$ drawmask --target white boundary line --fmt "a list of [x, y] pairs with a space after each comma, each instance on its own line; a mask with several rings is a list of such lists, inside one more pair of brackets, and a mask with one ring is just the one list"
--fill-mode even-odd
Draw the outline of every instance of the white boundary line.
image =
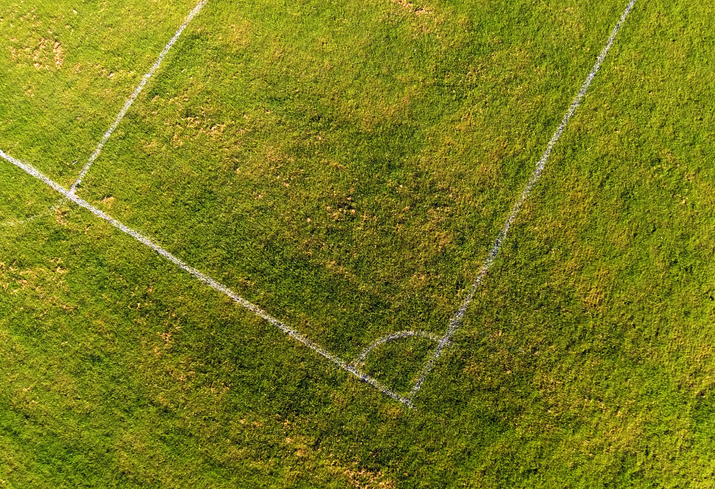
[[[157, 60], [127, 101], [112, 125], [108, 130], [69, 190], [65, 189], [33, 167], [19, 161], [0, 150], [1, 157], [47, 185], [71, 201], [89, 211], [156, 252], [188, 273], [273, 325], [322, 356], [391, 397], [411, 407], [413, 398], [417, 393], [462, 322], [464, 316], [487, 272], [494, 262], [511, 227], [533, 187], [538, 180], [553, 149], [581, 102], [602, 64], [622, 26], [637, 0], [631, 0], [620, 18], [587, 78], [573, 101], [514, 206], [462, 304], [451, 320], [445, 335], [441, 337], [422, 331], [404, 331], [385, 336], [372, 343], [354, 362], [349, 363], [327, 351], [306, 337], [240, 296], [224, 285], [187, 264], [145, 236], [121, 223], [74, 194], [75, 190], [135, 100], [193, 17], [200, 12], [208, 0], [201, 0], [189, 15], [174, 36], [165, 47]], [[355, 365], [361, 361], [376, 347], [386, 342], [418, 335], [439, 342], [423, 369], [408, 398], [401, 396], [358, 369]]]
[[142, 80], [128, 99], [110, 127], [107, 131], [81, 171], [77, 179], [70, 188], [70, 192], [74, 193], [76, 189], [92, 165], [97, 159], [106, 143], [123, 119], [127, 112], [150, 79], [158, 69], [169, 51], [174, 45], [193, 18], [201, 11], [206, 4], [208, 0], [201, 0], [189, 14], [171, 39], [165, 46], [158, 58], [147, 73], [143, 76]]
[[[74, 193], [84, 177], [100, 154], [108, 140], [126, 115], [126, 114], [150, 79], [158, 69], [171, 48], [172, 48], [188, 25], [193, 19], [203, 8], [207, 4], [208, 0], [200, 0], [193, 10], [190, 12], [168, 43], [167, 43], [157, 59], [150, 69], [143, 77], [139, 84], [127, 100], [110, 127], [105, 133], [76, 179], [70, 188], [70, 192]], [[0, 227], [8, 227], [20, 225], [31, 222], [52, 213], [54, 209], [62, 205], [67, 200], [61, 199], [47, 210], [30, 217], [23, 220], [15, 220], [11, 219], [0, 223]]]
[[124, 225], [75, 195], [75, 190], [100, 154], [104, 146], [150, 79], [158, 69], [169, 51], [174, 45], [193, 18], [203, 9], [209, 0], [200, 0], [184, 21], [171, 39], [166, 45], [155, 62], [128, 99], [110, 127], [68, 191], [33, 167], [23, 163], [0, 150], [1, 157], [49, 186], [63, 195], [63, 199], [46, 211], [21, 221], [11, 221], [1, 226], [11, 226], [26, 223], [49, 214], [60, 205], [69, 200], [86, 209], [156, 252], [196, 278], [230, 298], [235, 302], [277, 327], [290, 336], [342, 368], [389, 396], [411, 407], [412, 404], [410, 400], [394, 392], [375, 379], [362, 372], [355, 366], [334, 355], [250, 302], [244, 299], [227, 287], [209, 276], [190, 266], [160, 246], [138, 232]]
[[446, 333], [440, 340], [431, 357], [425, 364], [418, 380], [412, 388], [409, 397], [413, 398], [418, 392], [452, 337], [461, 325], [464, 315], [472, 301], [477, 290], [482, 284], [487, 272], [493, 263], [513, 223], [535, 184], [539, 179], [546, 163], [553, 149], [582, 100], [613, 44], [618, 33], [635, 4], [636, 0], [631, 0], [622, 14], [586, 79], [567, 111], [536, 167], [525, 187], [522, 191], [490, 251], [475, 280], [457, 312], [451, 319]]
[[36, 220], [44, 217], [49, 215], [53, 213], [65, 199], [60, 199], [58, 202], [47, 209], [36, 214], [21, 220], [10, 218], [0, 223], [0, 227], [6, 228], [24, 225]]
[[269, 314], [256, 305], [241, 297], [226, 286], [200, 271], [184, 262], [147, 237], [116, 220], [79, 197], [73, 192], [64, 188], [35, 168], [12, 157], [0, 150], [0, 157], [41, 181], [69, 200], [82, 207], [156, 252], [163, 257], [207, 285], [230, 298], [235, 302], [278, 328], [288, 335], [345, 370], [371, 385], [387, 395], [411, 407], [411, 400], [400, 395], [385, 386], [377, 380], [367, 375], [352, 365], [321, 347], [314, 342]]

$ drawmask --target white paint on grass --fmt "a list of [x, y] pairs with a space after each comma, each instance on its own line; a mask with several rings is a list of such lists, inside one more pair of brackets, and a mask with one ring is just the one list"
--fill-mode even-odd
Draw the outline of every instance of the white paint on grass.
[[186, 263], [147, 237], [123, 224], [79, 197], [72, 191], [64, 188], [35, 168], [12, 157], [0, 150], [0, 157], [4, 159], [47, 185], [67, 199], [84, 208], [144, 245], [150, 248], [169, 261], [217, 291], [229, 297], [235, 302], [278, 328], [291, 337], [332, 362], [347, 371], [389, 396], [409, 406], [413, 405], [410, 400], [394, 392], [375, 379], [367, 375], [354, 366], [337, 356], [332, 354], [311, 340], [272, 316], [256, 305], [241, 297], [226, 286]]
[[[324, 349], [314, 342], [245, 299], [209, 276], [190, 266], [145, 236], [121, 223], [75, 195], [75, 190], [137, 97], [188, 24], [208, 1], [201, 0], [189, 15], [175, 35], [165, 47], [158, 59], [127, 101], [114, 122], [106, 133], [82, 170], [76, 182], [67, 190], [31, 166], [19, 161], [0, 150], [1, 157], [49, 186], [69, 200], [82, 207], [143, 244], [191, 275], [278, 328], [288, 335], [327, 359], [389, 396], [412, 408], [412, 398], [416, 395], [453, 336], [462, 324], [463, 317], [490, 268], [494, 262], [511, 227], [533, 187], [539, 179], [554, 147], [577, 109], [601, 66], [624, 22], [634, 6], [636, 0], [631, 0], [613, 30], [606, 44], [549, 143], [525, 187], [522, 191], [490, 251], [460, 307], [451, 320], [446, 332], [442, 337], [423, 331], [404, 331], [388, 335], [375, 341], [353, 362], [349, 363]], [[423, 368], [408, 397], [401, 396], [355, 367], [376, 347], [390, 341], [419, 335], [437, 342], [437, 346]]]
[[439, 341], [432, 355], [426, 363], [417, 381], [411, 391], [409, 397], [413, 398], [420, 389], [425, 380], [454, 334], [461, 325], [465, 313], [472, 301], [476, 292], [482, 284], [487, 272], [492, 265], [512, 225], [535, 184], [539, 179], [555, 145], [581, 102], [613, 44], [621, 28], [632, 9], [636, 0], [631, 0], [610, 35], [606, 44], [599, 55], [594, 65], [566, 113], [538, 163], [528, 182], [522, 191], [482, 266], [479, 271], [475, 280], [458, 310], [452, 318], [445, 334]]
[[411, 401], [388, 388], [375, 379], [367, 375], [351, 364], [331, 353], [250, 302], [244, 299], [227, 287], [209, 276], [190, 266], [160, 246], [138, 232], [124, 225], [75, 195], [75, 191], [90, 168], [99, 156], [103, 148], [150, 79], [158, 69], [167, 54], [177, 41], [182, 33], [191, 21], [205, 6], [208, 0], [200, 0], [162, 51], [157, 59], [126, 102], [81, 171], [77, 179], [68, 191], [33, 167], [19, 161], [0, 150], [0, 156], [14, 165], [43, 182], [64, 196], [49, 210], [21, 221], [9, 221], [8, 225], [16, 225], [28, 222], [51, 213], [68, 200], [88, 210], [159, 254], [193, 276], [275, 326], [293, 338], [390, 397], [411, 407]]
[[100, 142], [81, 171], [77, 179], [70, 188], [70, 192], [74, 193], [77, 187], [98, 157], [106, 143], [121, 122], [132, 105], [150, 79], [158, 69], [169, 51], [174, 45], [193, 18], [201, 11], [206, 4], [208, 0], [200, 0], [194, 9], [189, 14], [171, 39], [166, 45], [155, 62], [147, 73], [143, 77], [141, 81], [129, 98], [127, 100], [113, 123], [103, 136]]
[[18, 219], [10, 218], [0, 223], [0, 227], [12, 227], [24, 225], [34, 221], [52, 214], [66, 200], [60, 199], [56, 204], [45, 210], [39, 213], [24, 219]]
[[[190, 12], [174, 35], [166, 45], [155, 62], [147, 73], [143, 77], [139, 84], [127, 100], [112, 124], [105, 133], [79, 174], [77, 179], [69, 189], [73, 194], [80, 183], [100, 154], [105, 145], [123, 119], [130, 108], [150, 79], [158, 69], [171, 48], [172, 48], [186, 28], [196, 15], [201, 11], [209, 0], [200, 0], [193, 10]], [[47, 210], [23, 220], [10, 220], [0, 223], [0, 227], [16, 226], [28, 223], [51, 214], [57, 208], [61, 206], [66, 202], [65, 199], [61, 199]]]

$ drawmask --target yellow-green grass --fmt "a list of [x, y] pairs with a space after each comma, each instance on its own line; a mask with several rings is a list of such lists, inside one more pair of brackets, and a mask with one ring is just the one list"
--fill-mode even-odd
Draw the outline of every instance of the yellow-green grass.
[[0, 146], [17, 157], [30, 161], [51, 176], [69, 187], [122, 106], [195, 3], [191, 0], [171, 1], [76, 2], [67, 0], [31, 1], [9, 0], [0, 5], [0, 30], [3, 48], [0, 53]]
[[[453, 343], [409, 410], [339, 370], [85, 211], [69, 206], [26, 225], [4, 228], [0, 237], [0, 487], [380, 487], [708, 487], [714, 475], [713, 322], [713, 110], [712, 6], [704, 2], [667, 2], [639, 1], [585, 100], [558, 145]], [[543, 149], [625, 5], [621, 2], [508, 2], [407, 4], [376, 2], [239, 4], [213, 1], [194, 22], [88, 175], [78, 194], [150, 236], [337, 353], [350, 357], [378, 336], [404, 328], [442, 332]], [[429, 345], [405, 340], [377, 350], [366, 369], [404, 390]], [[56, 195], [9, 165], [0, 165], [1, 212], [19, 216], [30, 198], [52, 201]], [[42, 156], [19, 151], [15, 155], [42, 168]], [[174, 26], [192, 6], [177, 10]]]
[[[522, 5], [482, 5], [469, 15], [464, 6], [446, 6], [419, 12], [395, 2], [341, 4], [309, 3], [297, 7], [277, 2], [261, 2], [236, 10], [216, 1], [198, 18], [160, 79], [143, 95], [124, 126], [122, 136], [111, 141], [79, 193], [99, 205], [105, 200], [115, 217], [157, 239], [171, 251], [210, 274], [339, 355], [351, 359], [380, 336], [407, 329], [442, 333], [532, 168], [620, 12], [620, 5], [527, 9]], [[399, 342], [410, 350], [397, 375], [403, 389], [413, 381], [431, 344], [422, 338]], [[591, 15], [603, 20], [585, 28], [585, 19]], [[530, 26], [557, 26], [533, 33]], [[379, 365], [368, 365], [368, 371], [383, 371]]]

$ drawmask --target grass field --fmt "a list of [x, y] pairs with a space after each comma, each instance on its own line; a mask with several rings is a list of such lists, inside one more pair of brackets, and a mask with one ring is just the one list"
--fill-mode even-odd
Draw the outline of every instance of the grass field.
[[[0, 487], [525, 487], [712, 487], [715, 479], [715, 280], [715, 179], [713, 126], [715, 7], [704, 1], [638, 0], [586, 96], [562, 135], [454, 337], [408, 408], [345, 371], [121, 232], [2, 159], [0, 164]], [[380, 337], [408, 330], [443, 336], [540, 158], [625, 8], [627, 1], [356, 1], [209, 0], [168, 53], [77, 188], [78, 197], [144, 235], [341, 359], [352, 361]], [[0, 149], [69, 188], [127, 100], [196, 2], [11, 0], [0, 6]], [[416, 336], [381, 344], [358, 367], [401, 396], [408, 395], [436, 343]]]

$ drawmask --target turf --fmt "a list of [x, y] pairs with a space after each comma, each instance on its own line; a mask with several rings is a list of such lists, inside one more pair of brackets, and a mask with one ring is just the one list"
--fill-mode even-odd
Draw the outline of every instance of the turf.
[[[530, 38], [518, 28], [523, 6], [483, 7], [471, 15], [499, 20], [497, 25], [481, 28], [482, 39], [470, 37], [472, 22], [439, 22], [439, 14], [419, 16], [396, 3], [361, 4], [353, 11], [311, 2], [290, 15], [302, 15], [287, 28], [288, 17], [274, 14], [286, 5], [268, 3], [236, 11], [217, 4], [197, 21], [166, 73], [145, 95], [123, 136], [113, 141], [86, 181], [87, 197], [97, 203], [109, 198], [113, 215], [152, 236], [159, 236], [169, 250], [206, 270], [337, 353], [352, 358], [379, 336], [410, 328], [441, 332], [475, 273], [537, 153], [544, 145], [572, 95], [571, 85], [589, 69], [593, 58], [586, 49], [575, 49], [570, 39], [579, 28], [565, 21], [572, 14], [545, 9], [532, 12], [534, 24], [564, 24], [563, 32]], [[562, 53], [561, 71], [549, 67], [550, 52]], [[520, 73], [507, 81], [492, 76], [496, 71]], [[582, 36], [597, 44], [597, 24]], [[502, 124], [474, 124], [481, 117]], [[451, 16], [459, 20], [463, 14], [454, 6]], [[597, 16], [614, 19], [613, 10]]]
[[20, 158], [25, 158], [54, 178], [69, 186], [125, 101], [193, 5], [193, 1], [183, 0], [169, 2], [149, 1], [103, 2], [96, 1], [80, 2], [66, 0], [30, 1], [7, 0], [0, 8], [0, 26], [4, 47], [0, 56], [3, 69], [0, 73], [0, 145]]
[[[409, 410], [348, 375], [93, 216], [69, 204], [27, 223], [0, 227], [0, 487], [710, 487], [715, 470], [715, 407], [712, 388], [713, 288], [713, 108], [712, 6], [704, 2], [666, 2], [638, 1], [594, 85], [562, 138], [455, 339]], [[78, 189], [80, 196], [141, 231], [336, 353], [352, 358], [379, 336], [409, 328], [442, 333], [520, 190], [623, 9], [625, 2], [340, 2], [210, 2], [186, 31]], [[69, 186], [80, 169], [63, 163], [87, 157], [139, 79], [193, 5], [87, 3], [73, 41], [57, 38], [77, 64], [134, 72], [105, 95], [110, 82], [81, 69], [74, 86], [66, 67], [35, 68], [3, 53], [0, 147]], [[0, 32], [26, 46], [81, 8], [67, 1], [45, 9], [27, 2], [2, 8]], [[432, 344], [420, 338], [386, 344], [371, 355], [365, 369], [404, 392]], [[6, 163], [0, 166], [0, 214], [5, 218], [28, 217], [57, 200], [51, 191]], [[115, 50], [81, 49], [83, 37]], [[36, 86], [36, 100], [18, 87]], [[81, 113], [86, 125], [71, 122]]]

